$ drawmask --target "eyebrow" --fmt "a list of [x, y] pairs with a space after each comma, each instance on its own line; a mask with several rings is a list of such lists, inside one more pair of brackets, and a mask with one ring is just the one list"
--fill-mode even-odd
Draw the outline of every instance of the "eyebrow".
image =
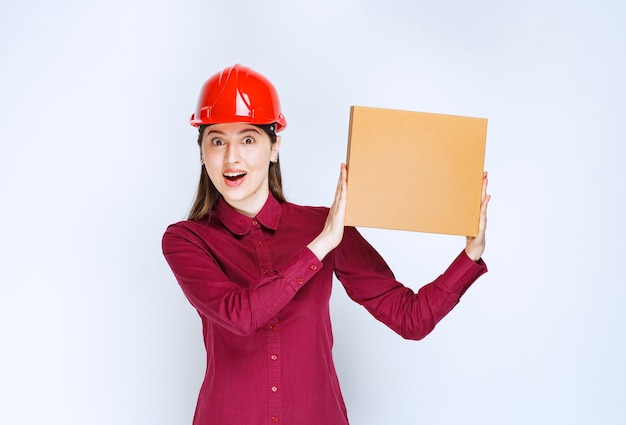
[[[248, 132], [254, 132], [258, 134], [260, 134], [260, 132], [258, 128], [254, 126], [250, 127], [242, 130], [237, 133], [237, 135], [241, 135]], [[216, 134], [220, 135], [224, 135], [227, 133], [217, 130], [213, 130], [209, 129], [209, 130], [205, 135], [205, 137], [213, 133]]]

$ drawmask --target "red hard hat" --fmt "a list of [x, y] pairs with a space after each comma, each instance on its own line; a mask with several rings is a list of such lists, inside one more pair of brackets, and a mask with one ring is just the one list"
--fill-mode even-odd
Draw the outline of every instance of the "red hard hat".
[[277, 123], [276, 132], [280, 131], [286, 127], [287, 123], [284, 116], [280, 110], [280, 104], [277, 92], [269, 80], [262, 75], [249, 68], [237, 64], [214, 75], [206, 81], [200, 93], [196, 111], [191, 117], [190, 122], [192, 126], [221, 123], [242, 122], [254, 124], [268, 124]]

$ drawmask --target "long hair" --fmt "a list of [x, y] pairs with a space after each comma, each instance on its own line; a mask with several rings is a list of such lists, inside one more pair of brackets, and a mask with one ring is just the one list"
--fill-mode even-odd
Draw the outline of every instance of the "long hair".
[[[210, 179], [203, 164], [201, 167], [200, 177], [196, 196], [187, 219], [194, 220], [209, 219], [213, 211], [220, 196], [220, 194]], [[271, 193], [278, 201], [282, 203], [286, 201], [283, 193], [281, 172], [278, 156], [277, 161], [269, 163], [268, 173], [269, 189]], [[272, 145], [277, 142], [277, 137], [274, 131], [276, 124], [269, 124], [267, 125], [255, 125], [264, 131], [269, 137]], [[199, 132], [197, 143], [201, 150], [202, 138], [205, 128], [209, 125], [202, 125], [198, 127]]]

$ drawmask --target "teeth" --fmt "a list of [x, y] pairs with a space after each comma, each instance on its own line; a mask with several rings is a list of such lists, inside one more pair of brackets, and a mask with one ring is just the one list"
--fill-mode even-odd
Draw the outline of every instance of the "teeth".
[[235, 181], [241, 178], [247, 174], [246, 172], [234, 172], [232, 173], [225, 173], [223, 174], [225, 178], [231, 181]]

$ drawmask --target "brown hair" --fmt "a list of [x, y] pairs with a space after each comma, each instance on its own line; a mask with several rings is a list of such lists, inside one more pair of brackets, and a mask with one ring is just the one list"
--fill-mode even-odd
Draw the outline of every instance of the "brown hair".
[[[214, 209], [220, 194], [210, 179], [205, 169], [204, 165], [202, 165], [196, 196], [189, 213], [188, 220], [199, 220], [205, 218], [209, 218]], [[282, 188], [282, 180], [278, 156], [277, 161], [269, 163], [268, 176], [270, 193], [281, 203], [286, 201]], [[278, 140], [275, 132], [276, 124], [270, 124], [266, 125], [255, 125], [264, 131], [269, 137], [272, 145]], [[199, 133], [197, 142], [199, 147], [201, 148], [203, 132], [209, 125], [202, 125], [198, 127]]]

